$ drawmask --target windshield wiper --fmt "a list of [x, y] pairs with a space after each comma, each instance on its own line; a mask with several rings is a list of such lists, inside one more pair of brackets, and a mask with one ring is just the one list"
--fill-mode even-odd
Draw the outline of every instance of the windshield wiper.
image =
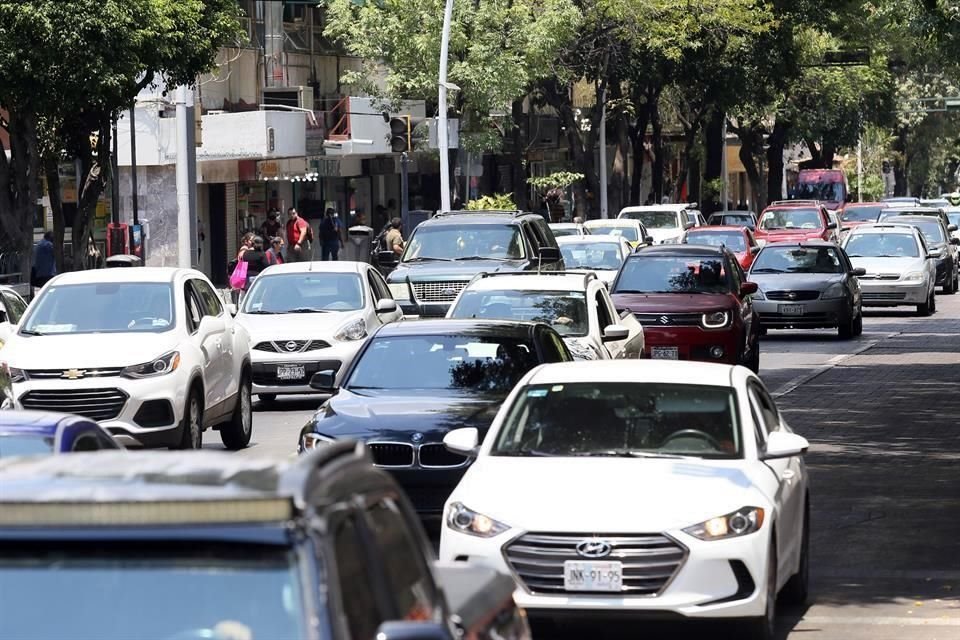
[[428, 257], [417, 257], [401, 261], [404, 263], [429, 262], [430, 261], [452, 261], [452, 258]]
[[534, 449], [519, 449], [521, 450], [505, 451], [495, 451], [492, 455], [500, 456], [521, 457], [529, 456], [536, 457], [555, 457], [559, 454], [550, 453]]
[[243, 311], [242, 313], [246, 314], [257, 315], [268, 315], [277, 314], [281, 312], [262, 310], [255, 310], [253, 311]]
[[452, 259], [455, 261], [480, 260], [505, 261], [509, 261], [513, 259], [509, 258], [499, 257], [482, 256], [477, 255], [473, 256], [469, 256], [459, 257]]
[[772, 268], [757, 268], [753, 269], [753, 273], [785, 273], [785, 271], [780, 269]]
[[47, 335], [42, 332], [37, 331], [23, 328], [25, 329], [21, 329], [19, 333], [22, 335], [31, 336], [40, 336]]
[[632, 450], [607, 450], [603, 451], [595, 451], [572, 454], [578, 457], [616, 457], [633, 458], [656, 459], [697, 459], [693, 457], [675, 454], [654, 453]]
[[285, 313], [328, 313], [328, 310], [306, 307], [301, 307], [286, 311]]

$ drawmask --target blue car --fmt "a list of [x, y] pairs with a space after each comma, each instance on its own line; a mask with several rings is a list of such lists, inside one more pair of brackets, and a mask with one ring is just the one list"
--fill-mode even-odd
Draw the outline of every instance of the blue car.
[[95, 422], [79, 416], [47, 412], [23, 411], [1, 411], [0, 416], [0, 457], [6, 457], [22, 455], [38, 455], [123, 448], [110, 434]]

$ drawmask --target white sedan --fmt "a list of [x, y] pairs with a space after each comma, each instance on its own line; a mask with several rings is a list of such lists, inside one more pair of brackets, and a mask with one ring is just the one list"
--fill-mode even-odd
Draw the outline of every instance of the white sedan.
[[609, 235], [588, 235], [582, 236], [559, 237], [557, 241], [564, 259], [566, 270], [591, 270], [596, 272], [598, 278], [608, 286], [614, 281], [621, 266], [633, 250], [629, 242], [621, 236]]
[[370, 333], [383, 324], [403, 319], [403, 315], [379, 272], [367, 263], [344, 261], [290, 263], [269, 267], [257, 277], [245, 298], [236, 319], [251, 334], [253, 378], [253, 391], [261, 401], [271, 402], [280, 394], [316, 393], [310, 386], [311, 376], [323, 370], [345, 371]]
[[690, 618], [733, 618], [745, 628], [739, 637], [773, 638], [776, 596], [798, 603], [806, 599], [808, 578], [809, 502], [806, 471], [802, 458], [808, 442], [790, 430], [761, 381], [746, 368], [706, 363], [606, 361], [544, 365], [530, 372], [513, 390], [479, 446], [477, 429], [463, 428], [448, 433], [444, 440], [448, 450], [477, 457], [446, 503], [440, 550], [441, 560], [465, 559], [512, 574], [518, 583], [514, 600], [534, 616], [678, 615]]
[[14, 326], [18, 323], [20, 319], [26, 310], [27, 304], [23, 299], [12, 287], [6, 286], [0, 286], [0, 349], [13, 331]]

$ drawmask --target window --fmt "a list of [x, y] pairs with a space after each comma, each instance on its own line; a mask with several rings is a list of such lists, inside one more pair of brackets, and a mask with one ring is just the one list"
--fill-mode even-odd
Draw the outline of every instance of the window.
[[551, 326], [559, 333], [566, 336], [585, 336], [589, 329], [589, 320], [587, 316], [587, 300], [581, 291], [491, 290], [467, 289], [452, 310], [448, 317], [466, 319], [491, 319], [542, 322]]
[[380, 299], [384, 297], [382, 293], [378, 287], [374, 277], [372, 271], [368, 271], [367, 274], [368, 283], [370, 290], [371, 296], [374, 304], [376, 304]]
[[26, 304], [17, 296], [8, 292], [3, 292], [3, 301], [7, 311], [9, 323], [10, 322], [14, 324], [18, 323], [26, 309]]
[[43, 334], [59, 335], [93, 333], [159, 333], [169, 331], [175, 324], [173, 297], [174, 291], [169, 283], [159, 282], [102, 282], [68, 285], [55, 285], [46, 289], [31, 305], [22, 322], [22, 331]]
[[199, 302], [195, 293], [189, 282], [184, 284], [184, 297], [188, 326], [191, 333], [195, 332], [199, 327], [200, 322], [203, 316], [202, 306]]
[[377, 290], [380, 299], [393, 299], [392, 295], [390, 292], [389, 288], [381, 275], [376, 270], [372, 269], [367, 272], [370, 274], [373, 283]]
[[766, 248], [760, 253], [752, 268], [754, 273], [793, 273], [816, 274], [839, 274], [845, 271], [839, 252], [831, 247], [817, 246], [778, 246], [774, 245]]
[[205, 315], [218, 316], [222, 314], [223, 308], [221, 301], [210, 285], [205, 281], [198, 279], [191, 280], [191, 281], [204, 311]]
[[601, 291], [596, 291], [595, 298], [600, 330], [602, 332], [609, 326], [615, 323], [611, 316], [611, 312]]
[[738, 263], [734, 262], [728, 262], [727, 266], [730, 271], [732, 282], [732, 287], [733, 291], [738, 292], [742, 290], [742, 282], [746, 279]]
[[427, 569], [421, 560], [422, 552], [410, 535], [410, 526], [393, 500], [388, 498], [381, 501], [367, 510], [367, 520], [385, 570], [388, 586], [396, 607], [397, 615], [404, 620], [431, 620], [433, 612], [433, 585]]
[[729, 293], [733, 288], [723, 256], [711, 255], [696, 256], [686, 255], [675, 256], [654, 254], [649, 256], [636, 254], [625, 262], [616, 281], [613, 293]]
[[771, 432], [779, 429], [780, 420], [779, 415], [774, 402], [767, 392], [754, 383], [749, 386], [749, 394], [755, 411], [759, 412], [760, 426], [763, 430], [764, 442], [766, 439], [766, 435]]
[[334, 546], [339, 592], [350, 635], [353, 640], [366, 640], [374, 638], [377, 629], [383, 621], [383, 612], [379, 610], [369, 570], [369, 559], [354, 518], [349, 516], [337, 525], [334, 535]]
[[320, 313], [334, 311], [350, 311], [362, 309], [364, 305], [363, 283], [359, 274], [342, 272], [304, 272], [300, 273], [276, 273], [258, 277], [245, 298], [241, 310], [244, 314]]
[[92, 434], [81, 434], [73, 443], [71, 450], [75, 452], [84, 452], [97, 451], [101, 449], [98, 439]]
[[541, 218], [541, 219], [533, 221], [533, 225], [537, 233], [541, 246], [547, 246], [556, 247], [557, 245], [546, 221]]
[[551, 363], [556, 362], [562, 362], [571, 361], [573, 358], [569, 355], [569, 351], [566, 345], [557, 333], [552, 331], [543, 330], [542, 333], [543, 338], [547, 344], [545, 362]]

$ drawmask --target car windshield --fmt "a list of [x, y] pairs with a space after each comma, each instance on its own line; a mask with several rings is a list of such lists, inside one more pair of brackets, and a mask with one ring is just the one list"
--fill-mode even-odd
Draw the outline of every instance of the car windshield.
[[840, 219], [848, 222], [874, 222], [878, 221], [880, 215], [885, 207], [878, 205], [871, 205], [869, 206], [849, 206], [845, 208]]
[[[153, 542], [145, 543], [21, 543], [0, 546], [0, 637], [43, 640], [65, 638], [116, 640], [143, 638], [171, 640], [197, 640], [202, 638], [297, 639], [306, 638], [300, 577], [293, 552], [261, 545], [191, 545]], [[56, 602], [57, 615], [37, 615], [37, 603]]]
[[753, 217], [748, 215], [722, 215], [720, 216], [710, 216], [709, 224], [714, 225], [737, 226], [744, 226], [752, 229], [755, 225], [755, 221]]
[[617, 279], [612, 293], [730, 293], [729, 275], [725, 271], [723, 258], [716, 256], [681, 256], [649, 256], [633, 258], [626, 261]]
[[778, 209], [765, 212], [760, 219], [759, 226], [764, 231], [788, 229], [822, 229], [822, 221], [818, 209], [790, 208], [788, 209]]
[[494, 224], [470, 224], [461, 226], [448, 225], [422, 226], [417, 229], [402, 256], [402, 262], [414, 262], [422, 260], [438, 260], [489, 259], [516, 260], [524, 258], [525, 254], [519, 226]]
[[551, 229], [555, 237], [574, 236], [579, 236], [581, 231], [576, 227], [562, 227], [550, 226]]
[[29, 308], [19, 331], [23, 335], [109, 333], [138, 332], [147, 333], [158, 333], [170, 330], [175, 325], [173, 289], [170, 283], [134, 282], [119, 283], [97, 283], [66, 285], [56, 285], [44, 290], [38, 299]]
[[[677, 212], [668, 210], [666, 211], [628, 211], [623, 213], [620, 218], [640, 220], [646, 229], [680, 229], [680, 224]], [[690, 221], [693, 222], [696, 218], [691, 216]]]
[[919, 249], [917, 241], [913, 235], [906, 233], [893, 233], [872, 233], [854, 234], [848, 237], [847, 242], [844, 248], [849, 257], [919, 257]]
[[949, 220], [951, 224], [956, 225], [960, 228], [960, 211], [955, 212], [948, 212], [947, 215]]
[[801, 182], [796, 185], [792, 199], [813, 200], [840, 202], [844, 201], [842, 184], [838, 182]]
[[0, 458], [27, 455], [31, 455], [48, 454], [52, 452], [54, 444], [54, 438], [38, 435], [31, 435], [12, 433], [0, 433]]
[[241, 311], [248, 314], [273, 314], [319, 312], [350, 311], [364, 308], [364, 295], [360, 276], [355, 273], [315, 272], [264, 274], [256, 279], [251, 289], [245, 298]]
[[844, 272], [843, 263], [837, 251], [831, 247], [805, 247], [768, 245], [759, 253], [750, 273], [792, 273], [815, 274], [838, 274]]
[[564, 263], [567, 269], [615, 270], [619, 268], [622, 262], [621, 248], [618, 243], [610, 242], [599, 242], [595, 243], [560, 244], [560, 248], [564, 259]]
[[581, 336], [588, 334], [589, 324], [585, 293], [578, 291], [466, 290], [450, 313], [449, 317], [464, 319], [488, 319], [542, 322], [551, 325], [560, 335]]
[[947, 241], [944, 235], [942, 226], [937, 218], [931, 217], [928, 219], [912, 219], [903, 221], [919, 229], [923, 235], [928, 244], [941, 244]]
[[493, 456], [523, 456], [604, 457], [685, 456], [726, 459], [742, 457], [735, 395], [731, 389], [724, 387], [658, 383], [584, 383], [532, 385], [523, 389], [509, 410], [491, 451]]
[[523, 339], [491, 336], [461, 335], [440, 335], [434, 336], [376, 337], [363, 352], [346, 385], [349, 390], [439, 390], [505, 394], [531, 369], [539, 364], [534, 345]]
[[747, 251], [746, 240], [742, 232], [736, 231], [714, 231], [705, 231], [689, 232], [686, 241], [689, 244], [694, 244], [714, 246], [725, 246], [735, 252], [743, 252]]
[[609, 235], [621, 237], [630, 242], [638, 242], [640, 239], [637, 227], [632, 226], [600, 225], [593, 225], [589, 227], [593, 235]]

